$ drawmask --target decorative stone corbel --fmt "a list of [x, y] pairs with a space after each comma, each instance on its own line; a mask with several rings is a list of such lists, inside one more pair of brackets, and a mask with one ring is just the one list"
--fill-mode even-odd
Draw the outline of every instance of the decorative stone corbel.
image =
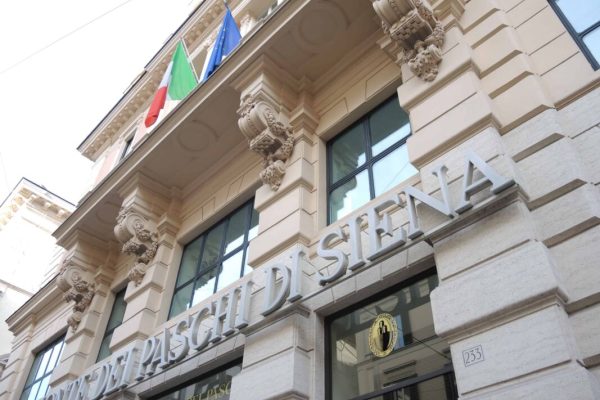
[[444, 27], [435, 15], [427, 0], [371, 0], [375, 11], [381, 20], [383, 30], [400, 48], [402, 55], [396, 58], [398, 64], [407, 63], [413, 74], [426, 81], [433, 81], [437, 75], [439, 65], [442, 59], [442, 53], [441, 49], [444, 42], [445, 34]]
[[275, 191], [279, 189], [285, 172], [285, 165], [293, 150], [294, 140], [291, 126], [286, 122], [282, 122], [279, 118], [279, 107], [259, 92], [258, 94], [248, 94], [242, 97], [238, 113], [240, 117], [238, 124], [243, 134], [248, 140], [250, 149], [263, 156], [263, 169], [260, 174], [262, 182], [269, 185]]
[[146, 272], [148, 264], [153, 260], [158, 248], [158, 237], [156, 227], [153, 223], [141, 215], [133, 211], [122, 209], [117, 218], [117, 224], [114, 229], [115, 236], [123, 245], [121, 252], [128, 254], [132, 254], [137, 257], [135, 265], [130, 269], [128, 277], [131, 281], [135, 282], [136, 286], [140, 284]]
[[76, 331], [86, 309], [90, 305], [95, 293], [95, 284], [90, 274], [74, 264], [71, 257], [66, 257], [63, 261], [57, 279], [57, 285], [60, 290], [64, 292], [63, 299], [68, 303], [74, 300], [73, 312], [69, 317], [67, 323], [71, 327], [73, 332]]

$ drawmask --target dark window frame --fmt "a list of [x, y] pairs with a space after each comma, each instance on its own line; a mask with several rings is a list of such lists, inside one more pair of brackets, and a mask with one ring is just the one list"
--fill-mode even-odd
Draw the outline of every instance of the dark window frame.
[[122, 325], [122, 321], [114, 327], [110, 328], [108, 326], [115, 310], [115, 306], [117, 305], [117, 300], [122, 293], [123, 298], [123, 302], [125, 302], [124, 299], [126, 288], [124, 288], [116, 293], [115, 292], [115, 297], [113, 302], [105, 330], [105, 332], [100, 342], [101, 344], [100, 348], [98, 349], [98, 353], [96, 361], [97, 362], [101, 361], [107, 357], [108, 357], [113, 353], [110, 353], [106, 356], [100, 359], [102, 347], [102, 343], [108, 335], [112, 335], [117, 328]]
[[177, 391], [181, 389], [189, 386], [226, 370], [237, 365], [242, 365], [243, 360], [242, 356], [232, 361], [213, 369], [212, 370], [191, 379], [187, 380], [187, 381], [159, 393], [159, 394], [150, 397], [146, 400], [157, 400], [169, 394]]
[[[437, 274], [436, 268], [432, 267], [382, 291], [365, 299], [325, 317], [324, 322], [324, 336], [325, 344], [324, 348], [325, 366], [325, 399], [332, 399], [333, 394], [332, 379], [332, 349], [330, 344], [331, 340], [331, 327], [333, 321], [342, 316], [346, 315], [366, 306], [391, 295], [424, 279], [429, 279]], [[349, 400], [366, 400], [379, 397], [388, 394], [392, 394], [396, 391], [442, 375], [447, 376], [454, 373], [452, 363], [441, 369], [419, 376], [407, 379], [399, 383], [393, 384], [381, 389], [355, 397]], [[458, 399], [458, 394], [455, 386], [451, 385], [445, 377], [447, 389]], [[405, 347], [413, 346], [412, 344]]]
[[[210, 273], [216, 270], [215, 281], [212, 293], [216, 293], [219, 283], [219, 278], [222, 272], [223, 267], [223, 263], [242, 250], [242, 263], [239, 278], [243, 277], [245, 273], [245, 261], [247, 256], [250, 239], [249, 234], [251, 230], [252, 218], [254, 207], [254, 198], [252, 198], [212, 225], [207, 229], [192, 239], [184, 246], [172, 296], [167, 320], [180, 314], [172, 314], [174, 301], [176, 294], [190, 283], [193, 285], [188, 304], [193, 303], [196, 283], [201, 277]], [[244, 208], [247, 208], [244, 223], [245, 230], [243, 240], [241, 244], [225, 253], [226, 239], [229, 225], [231, 217]], [[187, 280], [179, 284], [177, 284], [182, 268], [183, 256], [187, 247], [202, 237], [200, 252], [195, 274]], [[204, 269], [200, 269], [207, 237], [213, 230], [218, 228], [223, 223], [224, 225], [219, 252], [219, 254], [213, 265]]]
[[[326, 163], [327, 199], [327, 225], [336, 222], [332, 219], [331, 210], [331, 194], [337, 189], [347, 183], [365, 170], [368, 170], [369, 188], [370, 200], [375, 199], [375, 181], [373, 175], [373, 168], [375, 164], [397, 149], [405, 145], [407, 141], [412, 135], [412, 128], [411, 126], [410, 133], [375, 156], [372, 155], [371, 131], [369, 123], [370, 117], [383, 107], [390, 101], [394, 99], [398, 100], [397, 95], [395, 94], [383, 101], [346, 128], [332, 139], [327, 142], [327, 148], [326, 153], [327, 159]], [[334, 183], [332, 182], [333, 178], [333, 145], [344, 136], [345, 133], [349, 131], [362, 124], [363, 142], [365, 145], [365, 163], [344, 176]]]
[[[60, 362], [60, 358], [64, 349], [64, 345], [65, 335], [63, 335], [49, 343], [37, 352], [36, 353], [24, 386], [21, 392], [20, 399], [23, 400], [27, 400], [31, 395], [29, 392], [26, 398], [22, 397], [29, 389], [34, 387], [39, 382], [43, 382], [47, 377], [51, 375], [56, 367]], [[44, 372], [41, 377], [36, 379], [35, 377], [38, 373], [40, 365], [39, 363], [36, 368], [36, 360], [41, 358], [40, 364], [43, 361], [44, 355], [49, 351], [51, 352], [49, 357], [48, 364], [46, 364]], [[54, 348], [58, 343], [61, 343], [58, 356], [56, 359], [55, 363], [50, 370], [48, 370], [52, 359]], [[39, 388], [34, 399], [40, 398], [39, 393]], [[49, 385], [48, 385], [44, 394], [44, 396], [48, 393]], [[31, 376], [33, 379], [29, 383]]]
[[135, 133], [125, 140], [125, 143], [119, 160], [122, 160], [130, 153], [132, 149], [132, 145], [135, 134]]
[[594, 70], [598, 70], [600, 67], [600, 60], [597, 60], [583, 41], [583, 37], [585, 36], [594, 30], [600, 27], [600, 20], [599, 20], [581, 32], [577, 32], [570, 21], [556, 2], [556, 0], [548, 0], [549, 4], [575, 42]]

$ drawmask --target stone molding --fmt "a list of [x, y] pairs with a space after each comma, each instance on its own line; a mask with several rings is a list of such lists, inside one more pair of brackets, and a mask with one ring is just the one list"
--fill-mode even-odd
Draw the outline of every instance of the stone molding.
[[445, 37], [445, 31], [442, 22], [436, 17], [433, 8], [424, 0], [371, 0], [374, 9], [381, 21], [383, 30], [386, 34], [400, 49], [394, 61], [400, 65], [406, 63], [414, 74], [425, 81], [431, 82], [436, 78], [439, 65], [442, 59], [442, 47]]
[[82, 319], [83, 314], [90, 304], [96, 292], [95, 284], [92, 275], [74, 263], [72, 257], [67, 257], [63, 259], [56, 283], [59, 289], [64, 292], [63, 299], [68, 303], [74, 300], [73, 312], [66, 321], [74, 333]]
[[154, 257], [158, 248], [158, 234], [155, 224], [140, 214], [131, 210], [121, 209], [117, 218], [117, 224], [114, 229], [115, 236], [123, 245], [121, 250], [124, 254], [136, 256], [136, 260], [128, 275], [129, 279], [134, 282], [137, 287], [140, 284], [146, 272], [148, 265]]
[[292, 153], [294, 144], [292, 128], [287, 122], [282, 122], [278, 112], [280, 107], [261, 93], [245, 95], [242, 99], [238, 114], [241, 118], [237, 121], [240, 129], [248, 141], [250, 149], [254, 151], [263, 157], [263, 169], [260, 174], [262, 182], [269, 185], [273, 191], [279, 190], [285, 171], [285, 165]]

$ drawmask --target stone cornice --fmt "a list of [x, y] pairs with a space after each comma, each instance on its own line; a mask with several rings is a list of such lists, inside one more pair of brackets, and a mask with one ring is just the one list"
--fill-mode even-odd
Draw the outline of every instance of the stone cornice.
[[22, 178], [16, 186], [0, 206], [0, 231], [6, 225], [19, 210], [23, 206], [27, 205], [31, 207], [41, 214], [54, 220], [59, 224], [63, 221], [72, 213], [74, 206], [67, 201], [55, 195], [47, 190], [24, 178]]

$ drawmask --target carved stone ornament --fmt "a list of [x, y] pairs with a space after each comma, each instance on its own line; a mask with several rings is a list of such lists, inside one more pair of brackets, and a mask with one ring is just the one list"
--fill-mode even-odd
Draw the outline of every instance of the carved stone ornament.
[[269, 185], [275, 191], [279, 189], [285, 172], [285, 165], [293, 150], [294, 142], [292, 130], [290, 126], [279, 121], [276, 116], [276, 112], [270, 104], [252, 95], [247, 95], [242, 100], [238, 113], [240, 117], [238, 124], [242, 132], [248, 140], [250, 149], [263, 156], [263, 171], [259, 174], [262, 182]]
[[115, 236], [123, 245], [122, 252], [126, 254], [132, 254], [137, 257], [135, 264], [131, 269], [128, 276], [131, 281], [135, 282], [136, 286], [140, 284], [146, 272], [148, 264], [153, 260], [158, 248], [158, 238], [156, 228], [144, 217], [132, 211], [121, 210], [117, 218], [117, 224], [114, 229]]
[[375, 11], [382, 21], [382, 27], [384, 31], [402, 50], [403, 55], [399, 59], [399, 63], [407, 63], [413, 74], [426, 81], [433, 81], [437, 75], [439, 64], [443, 58], [441, 49], [445, 38], [445, 32], [441, 22], [436, 18], [433, 11], [424, 0], [372, 0]]
[[64, 292], [63, 299], [68, 303], [74, 300], [73, 312], [69, 317], [67, 323], [75, 332], [81, 320], [84, 312], [91, 302], [95, 293], [95, 284], [89, 275], [82, 269], [74, 265], [71, 258], [68, 257], [63, 260], [57, 279], [57, 285], [60, 290]]

